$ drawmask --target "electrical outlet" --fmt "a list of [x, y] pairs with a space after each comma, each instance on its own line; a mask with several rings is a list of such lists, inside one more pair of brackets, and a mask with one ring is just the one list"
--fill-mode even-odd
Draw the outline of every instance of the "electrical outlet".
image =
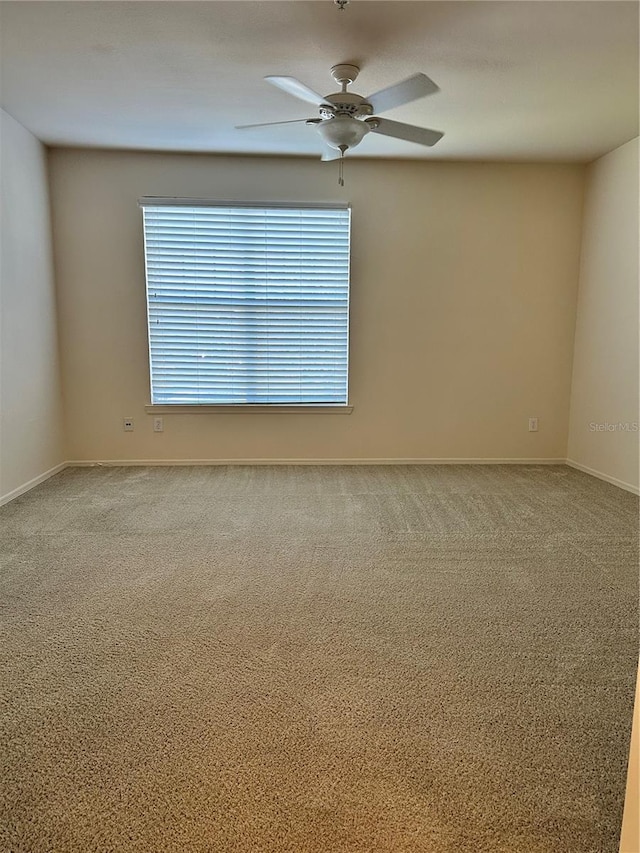
[[123, 421], [123, 427], [124, 431], [133, 431], [134, 429], [134, 422], [132, 418], [124, 418]]
[[537, 432], [538, 430], [538, 418], [536, 417], [530, 417], [528, 423], [528, 428], [530, 432]]
[[163, 421], [163, 417], [153, 417], [153, 432], [163, 432], [164, 428]]

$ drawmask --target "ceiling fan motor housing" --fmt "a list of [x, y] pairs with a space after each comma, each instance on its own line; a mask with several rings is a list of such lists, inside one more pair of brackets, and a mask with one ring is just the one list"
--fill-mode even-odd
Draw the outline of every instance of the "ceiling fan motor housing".
[[373, 110], [371, 105], [367, 102], [365, 98], [354, 93], [346, 92], [339, 92], [327, 96], [323, 99], [328, 103], [320, 106], [320, 114], [322, 118], [331, 118], [332, 116], [341, 114], [356, 117], [363, 117], [372, 115]]

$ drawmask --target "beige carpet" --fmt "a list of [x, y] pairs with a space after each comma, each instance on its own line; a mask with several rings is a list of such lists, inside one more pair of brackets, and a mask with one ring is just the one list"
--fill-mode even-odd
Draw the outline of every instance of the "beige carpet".
[[69, 469], [0, 510], [4, 565], [1, 576], [0, 849], [14, 853], [248, 851], [282, 853], [421, 851], [428, 853], [615, 853], [620, 827], [637, 655], [637, 498], [565, 467], [272, 467]]

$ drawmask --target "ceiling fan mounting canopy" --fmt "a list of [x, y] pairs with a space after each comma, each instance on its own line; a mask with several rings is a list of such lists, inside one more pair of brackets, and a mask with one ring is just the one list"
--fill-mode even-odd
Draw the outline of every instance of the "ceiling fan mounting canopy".
[[333, 159], [359, 144], [370, 131], [431, 147], [443, 136], [442, 132], [379, 118], [375, 114], [407, 103], [439, 91], [437, 86], [426, 74], [418, 73], [405, 80], [377, 92], [365, 98], [357, 93], [347, 91], [347, 87], [357, 79], [360, 68], [350, 63], [340, 63], [332, 67], [331, 76], [341, 87], [341, 91], [323, 97], [295, 78], [284, 76], [266, 76], [265, 80], [300, 99], [315, 105], [319, 111], [319, 118], [302, 119], [284, 122], [271, 122], [255, 125], [243, 125], [241, 129], [299, 122], [316, 125], [319, 134], [328, 148], [322, 159]]
[[354, 82], [358, 77], [360, 70], [358, 66], [347, 63], [335, 64], [331, 69], [331, 75], [338, 84], [346, 86]]

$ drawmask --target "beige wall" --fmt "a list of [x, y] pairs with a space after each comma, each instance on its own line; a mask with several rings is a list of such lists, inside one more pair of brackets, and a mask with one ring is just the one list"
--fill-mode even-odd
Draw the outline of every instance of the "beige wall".
[[634, 714], [633, 718], [630, 751], [627, 778], [627, 785], [620, 843], [620, 853], [638, 853], [640, 849], [640, 671], [636, 686]]
[[46, 473], [63, 461], [62, 414], [51, 246], [50, 219], [45, 149], [35, 138], [4, 111], [0, 111], [1, 256], [0, 273], [0, 500], [20, 491], [22, 487]]
[[[579, 166], [347, 161], [345, 190], [337, 187], [337, 165], [308, 160], [224, 157], [54, 149], [50, 155], [69, 460], [480, 458], [565, 458], [580, 236], [584, 168]], [[351, 397], [353, 415], [165, 414], [165, 433], [155, 435], [144, 407], [149, 401], [142, 224], [137, 197], [157, 195], [244, 200], [351, 200], [353, 209], [352, 256]], [[135, 417], [135, 432], [123, 433], [122, 418]], [[527, 418], [540, 418], [540, 432], [529, 434]]]
[[589, 165], [587, 175], [573, 374], [568, 455], [569, 459], [590, 470], [637, 489], [639, 432], [614, 430], [594, 431], [591, 424], [637, 424], [639, 420], [638, 401], [638, 139], [635, 139]]

